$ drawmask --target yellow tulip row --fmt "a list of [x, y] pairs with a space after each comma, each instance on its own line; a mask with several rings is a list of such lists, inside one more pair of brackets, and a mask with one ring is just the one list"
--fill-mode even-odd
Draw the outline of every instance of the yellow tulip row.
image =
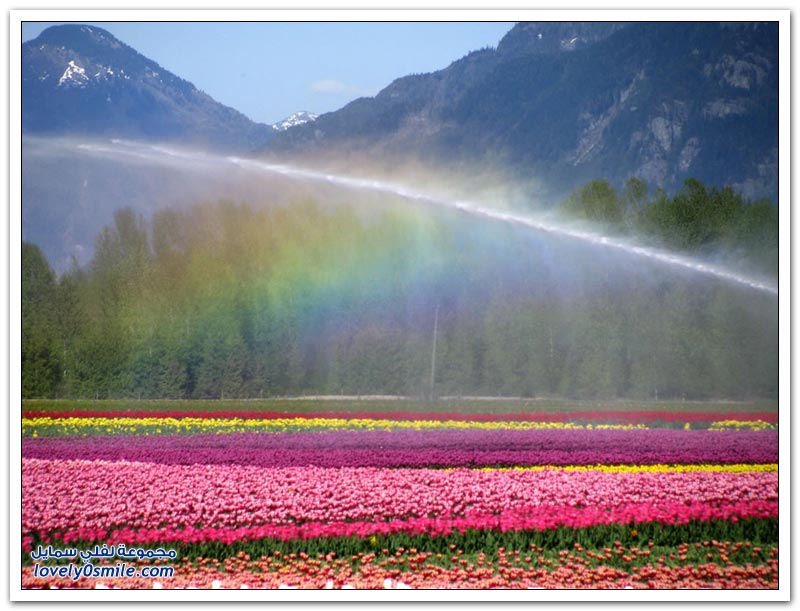
[[543, 466], [523, 466], [492, 468], [488, 467], [480, 469], [487, 471], [539, 471], [543, 470], [580, 471], [598, 471], [614, 473], [629, 473], [694, 472], [725, 472], [734, 473], [757, 472], [778, 472], [778, 465], [774, 463], [766, 464], [664, 464], [642, 465], [605, 465], [601, 464], [591, 465]]
[[712, 422], [708, 429], [712, 430], [726, 430], [731, 429], [740, 430], [744, 429], [751, 430], [772, 430], [776, 429], [775, 424], [766, 422], [762, 420], [749, 421], [729, 420]]
[[103, 417], [53, 418], [22, 418], [23, 436], [101, 434], [163, 434], [188, 433], [277, 432], [307, 430], [380, 430], [413, 429], [500, 429], [511, 430], [606, 429], [623, 430], [646, 429], [644, 424], [589, 424], [585, 425], [567, 422], [505, 421], [486, 422], [453, 420], [400, 420], [378, 419], [308, 418], [254, 419], [234, 418], [107, 418]]
[[[299, 417], [272, 419], [245, 418], [153, 417], [136, 418], [126, 417], [86, 417], [64, 418], [35, 417], [22, 419], [22, 435], [27, 437], [100, 434], [170, 434], [301, 431], [306, 430], [360, 430], [443, 429], [520, 430], [635, 430], [648, 429], [646, 424], [585, 424], [570, 422], [438, 420], [403, 420], [381, 419], [307, 418]], [[708, 430], [763, 430], [774, 429], [775, 425], [761, 421], [731, 421], [712, 422]], [[693, 428], [686, 422], [685, 429]]]

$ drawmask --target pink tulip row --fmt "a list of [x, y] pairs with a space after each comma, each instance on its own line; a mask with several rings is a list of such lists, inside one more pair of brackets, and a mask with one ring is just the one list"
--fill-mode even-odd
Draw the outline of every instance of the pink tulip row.
[[[304, 523], [381, 522], [434, 516], [440, 518], [537, 515], [545, 507], [586, 509], [600, 516], [615, 508], [649, 505], [659, 509], [693, 505], [707, 508], [778, 502], [777, 473], [646, 472], [614, 473], [595, 471], [502, 471], [357, 468], [326, 469], [313, 467], [271, 468], [235, 465], [167, 465], [148, 463], [22, 459], [23, 504], [22, 508], [23, 534], [77, 529], [156, 529], [166, 525], [177, 528], [193, 527], [232, 528]], [[625, 514], [625, 521], [638, 516]]]

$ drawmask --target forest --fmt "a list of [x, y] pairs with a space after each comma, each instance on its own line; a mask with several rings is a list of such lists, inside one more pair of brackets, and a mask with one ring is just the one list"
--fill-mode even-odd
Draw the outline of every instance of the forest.
[[[554, 237], [449, 213], [392, 205], [366, 211], [350, 203], [325, 204], [310, 200], [284, 205], [223, 201], [158, 211], [148, 221], [127, 207], [116, 211], [114, 222], [98, 235], [90, 264], [56, 275], [37, 244], [22, 243], [22, 398], [228, 399], [310, 395], [496, 396], [559, 397], [586, 399], [736, 399], [778, 397], [778, 306], [774, 296]], [[645, 182], [631, 178], [618, 193], [608, 181], [595, 180], [577, 189], [558, 207], [565, 218], [589, 222], [605, 231], [707, 259], [713, 258], [775, 278], [778, 267], [778, 213], [770, 201], [747, 201], [730, 188], [709, 188], [690, 178], [675, 196], [650, 190]]]

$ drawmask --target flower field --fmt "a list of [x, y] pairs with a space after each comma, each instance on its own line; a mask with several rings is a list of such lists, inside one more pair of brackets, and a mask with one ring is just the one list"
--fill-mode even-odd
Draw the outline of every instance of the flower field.
[[[22, 470], [23, 588], [778, 588], [778, 437], [775, 413], [675, 413], [641, 411], [503, 414], [320, 412], [298, 415], [261, 411], [23, 411]], [[98, 545], [176, 550], [174, 561], [137, 559], [137, 564], [166, 564], [174, 568], [173, 577], [44, 577], [36, 570], [30, 553], [44, 546], [89, 549]]]

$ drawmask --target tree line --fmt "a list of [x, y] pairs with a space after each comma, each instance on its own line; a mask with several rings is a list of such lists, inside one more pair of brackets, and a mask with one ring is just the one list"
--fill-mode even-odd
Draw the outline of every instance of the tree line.
[[[472, 395], [596, 398], [777, 398], [778, 340], [777, 302], [770, 296], [649, 264], [500, 224], [401, 207], [364, 211], [352, 204], [326, 205], [308, 201], [284, 205], [251, 206], [227, 201], [158, 211], [149, 222], [127, 208], [98, 236], [91, 262], [56, 276], [38, 245], [22, 245], [22, 398], [120, 398], [231, 399], [313, 394], [395, 394], [420, 397]], [[694, 184], [676, 197], [643, 201], [632, 182], [621, 196], [596, 181], [578, 191], [562, 206], [569, 213], [622, 227], [631, 218], [637, 232], [649, 226], [666, 242], [700, 248], [732, 238], [744, 218], [769, 219], [771, 215], [725, 191], [705, 190], [706, 196], [741, 203], [742, 209], [686, 217], [675, 211], [697, 205]], [[777, 241], [764, 227], [751, 227], [742, 248], [761, 265]], [[716, 214], [724, 226], [703, 234], [697, 228]]]
[[635, 235], [671, 249], [702, 255], [723, 253], [731, 263], [773, 275], [777, 274], [779, 254], [778, 229], [778, 210], [767, 197], [750, 202], [730, 186], [709, 188], [697, 179], [688, 178], [680, 191], [671, 197], [662, 189], [650, 190], [644, 179], [633, 177], [628, 179], [619, 194], [607, 180], [593, 180], [574, 190], [559, 206], [567, 217], [591, 221], [617, 233]]

